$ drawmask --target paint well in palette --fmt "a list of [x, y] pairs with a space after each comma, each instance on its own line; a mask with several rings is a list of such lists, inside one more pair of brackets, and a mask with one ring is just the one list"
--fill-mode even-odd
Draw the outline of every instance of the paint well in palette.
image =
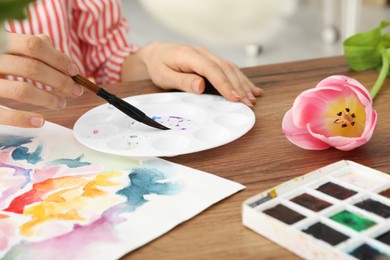
[[108, 148], [114, 149], [118, 151], [126, 150], [130, 150], [138, 147], [144, 143], [147, 139], [148, 137], [147, 135], [129, 134], [130, 135], [125, 135], [114, 138], [110, 140], [107, 144]]
[[142, 136], [136, 135], [129, 135], [127, 139], [127, 149], [130, 149], [136, 147], [139, 143], [142, 138], [140, 137]]
[[290, 200], [293, 202], [304, 207], [316, 212], [320, 211], [332, 205], [331, 203], [325, 201], [306, 193], [304, 193]]
[[378, 236], [376, 239], [381, 242], [385, 244], [390, 245], [390, 231], [388, 231], [383, 234]]
[[349, 211], [345, 210], [342, 211], [330, 217], [330, 219], [331, 219], [337, 222], [354, 230], [359, 231], [363, 231], [367, 229], [376, 224], [377, 223], [371, 220], [366, 217], [360, 216]]
[[356, 206], [369, 212], [375, 213], [375, 214], [380, 216], [384, 218], [389, 218], [390, 216], [390, 207], [382, 203], [375, 200], [369, 199], [367, 199], [355, 204], [355, 206]]
[[171, 116], [153, 116], [152, 119], [161, 124], [168, 127], [172, 130], [187, 130], [190, 125], [191, 125], [192, 121], [193, 120], [189, 119], [179, 116], [169, 115]]
[[380, 178], [375, 178], [374, 176], [364, 175], [364, 174], [353, 171], [347, 171], [335, 176], [338, 179], [343, 181], [354, 185], [355, 186], [365, 189], [369, 189], [376, 186], [381, 184], [383, 180]]
[[264, 211], [264, 213], [277, 219], [287, 224], [293, 224], [305, 218], [305, 216], [281, 204], [279, 204], [274, 207], [268, 209]]
[[328, 195], [341, 200], [344, 200], [356, 194], [357, 192], [343, 187], [337, 184], [330, 182], [328, 182], [318, 187], [317, 190]]
[[85, 129], [85, 131], [83, 134], [85, 138], [92, 139], [99, 139], [104, 138], [108, 136], [110, 136], [116, 133], [116, 131], [115, 127], [108, 125], [101, 125], [103, 124], [97, 126], [93, 126], [87, 129]]
[[380, 252], [376, 249], [366, 244], [363, 244], [355, 249], [351, 252], [349, 253], [353, 256], [359, 259], [388, 259], [388, 256], [385, 255]]
[[336, 245], [350, 238], [346, 235], [324, 224], [320, 222], [318, 222], [301, 231], [303, 231], [303, 232], [313, 236], [314, 237], [318, 239], [326, 242], [332, 245]]

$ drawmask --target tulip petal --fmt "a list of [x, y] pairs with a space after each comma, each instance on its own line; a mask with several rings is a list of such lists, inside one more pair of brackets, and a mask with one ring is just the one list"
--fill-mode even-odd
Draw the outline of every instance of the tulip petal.
[[366, 119], [369, 124], [366, 124], [366, 126], [365, 130], [362, 135], [363, 136], [369, 136], [370, 139], [373, 134], [374, 130], [376, 129], [377, 123], [377, 114], [375, 110], [373, 109], [369, 109], [367, 108], [368, 111], [366, 112], [367, 116], [367, 119]]
[[319, 95], [319, 91], [315, 89], [312, 89], [305, 91], [297, 97], [292, 109], [294, 115], [293, 119], [296, 126], [300, 127], [304, 127], [308, 123], [314, 118], [318, 118], [321, 113], [325, 110], [329, 101], [334, 99], [334, 96], [338, 94], [331, 90], [321, 90], [321, 93]]
[[[321, 134], [316, 133], [311, 131], [310, 127], [308, 127], [308, 130], [313, 137], [326, 143], [330, 146], [337, 148], [346, 146], [354, 144], [359, 140], [359, 138], [355, 138], [345, 137], [339, 136], [327, 137]], [[356, 147], [355, 145], [354, 149]]]
[[298, 146], [305, 149], [317, 150], [321, 150], [326, 149], [330, 147], [330, 145], [314, 137], [308, 132], [306, 127], [299, 128], [294, 124], [293, 119], [293, 114], [291, 108], [284, 116], [282, 123], [282, 128], [285, 134], [289, 141]]
[[288, 140], [302, 148], [315, 150], [324, 149], [332, 146], [339, 150], [348, 151], [360, 146], [369, 141], [372, 136], [377, 124], [377, 115], [372, 106], [372, 99], [367, 89], [360, 83], [356, 80], [342, 75], [336, 75], [327, 78], [319, 82], [315, 88], [309, 89], [301, 93], [295, 100], [292, 108], [285, 114], [282, 124], [283, 130]]
[[[334, 86], [339, 88], [339, 87], [344, 85], [345, 86], [352, 89], [358, 94], [362, 95], [362, 99], [360, 100], [364, 101], [368, 101], [368, 103], [372, 103], [372, 99], [368, 91], [361, 83], [356, 80], [352, 78], [341, 75], [335, 75], [326, 78], [319, 82], [316, 87], [317, 88], [329, 87]], [[363, 99], [364, 96], [364, 100]]]

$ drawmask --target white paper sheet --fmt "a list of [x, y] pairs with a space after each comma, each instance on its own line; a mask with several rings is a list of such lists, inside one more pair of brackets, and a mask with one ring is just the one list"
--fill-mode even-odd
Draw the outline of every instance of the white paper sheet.
[[213, 204], [244, 188], [242, 185], [217, 176], [157, 158], [139, 159], [103, 154], [80, 145], [74, 138], [71, 130], [48, 122], [40, 129], [28, 129], [0, 126], [0, 258], [7, 259], [116, 259], [162, 235], [179, 224], [191, 218]]

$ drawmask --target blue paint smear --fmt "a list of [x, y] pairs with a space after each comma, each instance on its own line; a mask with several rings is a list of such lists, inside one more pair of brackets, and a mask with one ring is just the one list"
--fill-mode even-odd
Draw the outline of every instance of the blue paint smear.
[[133, 211], [147, 202], [144, 196], [149, 194], [166, 195], [174, 195], [179, 193], [182, 189], [182, 185], [178, 183], [170, 182], [159, 182], [167, 179], [168, 175], [156, 169], [142, 168], [133, 169], [129, 175], [130, 181], [130, 185], [118, 191], [117, 194], [125, 196], [127, 199], [127, 203], [125, 211]]
[[88, 162], [81, 162], [81, 160], [84, 156], [84, 154], [81, 154], [80, 156], [74, 159], [69, 159], [65, 158], [61, 159], [57, 159], [47, 163], [48, 166], [59, 165], [65, 165], [69, 167], [70, 168], [77, 168], [89, 165], [92, 163]]
[[30, 153], [29, 152], [28, 148], [24, 147], [19, 147], [15, 149], [12, 153], [12, 157], [15, 161], [20, 160], [25, 160], [30, 163], [33, 164], [35, 164], [41, 161], [42, 161], [41, 152], [42, 154], [43, 146], [41, 145], [39, 145], [34, 152]]
[[15, 161], [20, 160], [25, 160], [30, 163], [32, 164], [36, 164], [37, 162], [42, 161], [41, 154], [43, 149], [41, 145], [37, 147], [37, 148], [34, 152], [30, 153], [27, 147], [23, 147], [22, 145], [29, 143], [31, 143], [34, 137], [29, 137], [10, 135], [1, 135], [0, 138], [0, 146], [1, 150], [8, 149], [6, 148], [16, 147], [16, 149], [12, 152], [11, 156]]
[[0, 148], [3, 149], [4, 149], [12, 147], [18, 147], [24, 144], [31, 143], [34, 137], [29, 137], [10, 135], [1, 135], [0, 138]]

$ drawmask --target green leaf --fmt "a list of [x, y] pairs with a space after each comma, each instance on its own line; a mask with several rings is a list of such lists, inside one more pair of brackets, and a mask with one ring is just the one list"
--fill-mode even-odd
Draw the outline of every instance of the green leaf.
[[25, 7], [29, 4], [35, 1], [36, 0], [0, 0], [0, 22], [1, 22], [8, 19], [24, 19], [25, 17]]
[[381, 27], [376, 28], [367, 32], [360, 33], [350, 37], [344, 41], [344, 54], [348, 63], [349, 67], [356, 71], [360, 71], [372, 68], [378, 67], [381, 63], [381, 54], [378, 48], [382, 38]]
[[386, 78], [390, 73], [390, 33], [385, 33], [383, 32], [386, 27], [390, 26], [390, 22], [386, 21], [382, 21], [379, 27], [372, 30], [354, 35], [345, 40], [343, 44], [344, 50], [344, 55], [350, 68], [356, 71], [360, 71], [370, 69], [376, 69], [379, 74], [375, 83], [370, 92], [371, 97], [374, 99], [381, 88]]

